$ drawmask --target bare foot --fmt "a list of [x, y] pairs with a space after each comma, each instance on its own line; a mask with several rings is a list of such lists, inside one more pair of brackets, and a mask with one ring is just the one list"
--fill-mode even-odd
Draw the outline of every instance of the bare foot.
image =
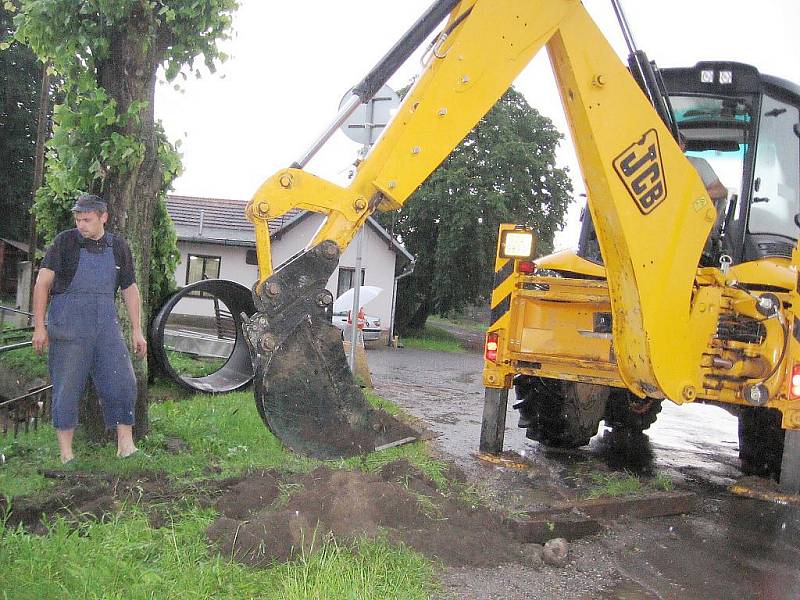
[[124, 450], [118, 448], [117, 457], [122, 458], [127, 458], [137, 453], [139, 449], [133, 446]]
[[61, 461], [61, 465], [66, 464], [73, 460], [75, 458], [73, 454], [68, 454], [70, 455], [62, 455], [60, 459]]

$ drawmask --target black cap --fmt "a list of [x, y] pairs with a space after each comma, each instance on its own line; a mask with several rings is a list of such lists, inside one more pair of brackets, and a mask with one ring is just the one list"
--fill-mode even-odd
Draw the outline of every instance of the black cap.
[[95, 211], [100, 212], [107, 212], [107, 205], [105, 201], [97, 195], [85, 194], [79, 197], [74, 205], [71, 209], [72, 212], [91, 212]]

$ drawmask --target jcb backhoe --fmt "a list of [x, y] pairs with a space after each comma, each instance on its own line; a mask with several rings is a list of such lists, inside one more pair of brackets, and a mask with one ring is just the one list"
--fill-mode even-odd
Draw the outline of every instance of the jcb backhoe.
[[[362, 81], [330, 127], [300, 160], [266, 180], [248, 204], [247, 214], [255, 225], [260, 277], [253, 289], [257, 312], [244, 325], [255, 368], [255, 399], [266, 424], [290, 447], [324, 458], [359, 453], [407, 434], [367, 406], [348, 373], [338, 331], [328, 321], [332, 297], [324, 288], [342, 251], [372, 212], [398, 209], [481, 118], [540, 49], [547, 47], [587, 187], [592, 226], [586, 218], [582, 253], [537, 261], [532, 273], [524, 251], [526, 231], [510, 227], [501, 236], [498, 269], [484, 380], [488, 392], [481, 447], [496, 451], [502, 446], [505, 394], [515, 381], [531, 428], [551, 426], [547, 416], [570, 404], [578, 407], [567, 421], [585, 422], [587, 413], [621, 396], [635, 411], [665, 397], [680, 403], [710, 396], [721, 402], [763, 404], [783, 410], [784, 426], [800, 428], [800, 406], [794, 413], [785, 371], [796, 355], [794, 322], [798, 254], [773, 259], [772, 245], [795, 248], [797, 203], [797, 138], [780, 132], [785, 144], [793, 140], [794, 160], [779, 186], [777, 165], [757, 183], [754, 143], [763, 127], [797, 124], [797, 103], [787, 102], [788, 85], [773, 100], [785, 103], [765, 110], [767, 95], [756, 71], [739, 65], [713, 65], [683, 72], [686, 79], [696, 75], [722, 103], [692, 105], [693, 83], [684, 85], [685, 106], [664, 93], [669, 88], [643, 55], [634, 49], [617, 2], [612, 0], [633, 51], [630, 67], [623, 65], [578, 0], [438, 0]], [[444, 19], [445, 23], [424, 56], [425, 67], [396, 114], [347, 187], [341, 187], [301, 170], [359, 103], [366, 102]], [[730, 152], [738, 144], [744, 176], [722, 235], [709, 235], [718, 223], [717, 212], [700, 178], [679, 147], [675, 115], [691, 150]], [[302, 253], [272, 270], [268, 221], [296, 208], [321, 212], [328, 218]], [[789, 211], [777, 235], [761, 229], [746, 237], [753, 224], [750, 215], [779, 205]], [[735, 231], [745, 244], [724, 254], [719, 245], [734, 244]], [[719, 329], [731, 332], [720, 340]]]
[[[743, 472], [777, 478], [787, 490], [798, 491], [800, 448], [800, 323], [798, 319], [798, 237], [800, 198], [800, 86], [762, 74], [749, 65], [726, 62], [702, 62], [693, 67], [653, 72], [689, 160], [705, 160], [728, 190], [712, 212], [708, 195], [695, 188], [683, 197], [681, 178], [695, 175], [684, 161], [667, 162], [675, 141], [655, 128], [643, 132], [638, 141], [607, 155], [604, 170], [612, 189], [597, 186], [597, 178], [586, 177], [590, 195], [577, 250], [534, 259], [528, 256], [512, 258], [502, 243], [509, 236], [530, 245], [532, 233], [508, 224], [501, 227], [484, 374], [487, 401], [481, 445], [487, 452], [501, 449], [504, 390], [514, 382], [520, 419], [528, 437], [553, 447], [576, 447], [588, 443], [603, 418], [609, 427], [641, 432], [653, 423], [664, 399], [679, 403], [698, 401], [723, 405], [739, 417], [740, 457]], [[598, 196], [610, 193], [629, 210], [632, 226], [607, 239], [604, 234], [616, 226], [598, 206]], [[640, 303], [621, 296], [615, 263], [619, 258], [631, 264]], [[661, 220], [669, 203], [677, 208], [675, 227]], [[704, 220], [708, 236], [694, 237], [690, 224]], [[580, 129], [574, 131], [581, 152]]]

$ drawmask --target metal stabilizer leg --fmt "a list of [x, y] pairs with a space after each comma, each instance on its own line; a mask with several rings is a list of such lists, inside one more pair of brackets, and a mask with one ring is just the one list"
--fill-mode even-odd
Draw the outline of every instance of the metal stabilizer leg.
[[339, 251], [335, 243], [326, 241], [282, 266], [263, 284], [253, 290], [256, 313], [243, 324], [255, 371], [254, 386], [255, 400], [260, 415], [271, 431], [291, 450], [322, 460], [343, 458], [373, 451], [377, 447], [418, 435], [413, 430], [382, 411], [372, 408], [366, 401], [360, 388], [355, 384], [344, 353], [340, 331], [331, 324], [330, 313], [333, 297], [324, 287], [338, 263]]
[[487, 388], [485, 390], [485, 398], [479, 447], [479, 451], [493, 454], [500, 454], [503, 450], [508, 394], [508, 388]]

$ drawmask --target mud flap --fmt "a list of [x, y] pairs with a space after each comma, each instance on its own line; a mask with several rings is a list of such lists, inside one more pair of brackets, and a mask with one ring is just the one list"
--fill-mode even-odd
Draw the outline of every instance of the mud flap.
[[384, 412], [371, 407], [354, 381], [345, 357], [340, 332], [330, 321], [331, 294], [324, 287], [338, 260], [338, 247], [331, 242], [325, 242], [280, 268], [265, 283], [253, 291], [257, 312], [245, 321], [244, 328], [255, 372], [254, 385], [255, 400], [259, 413], [267, 426], [285, 445], [294, 451], [322, 460], [337, 459], [371, 452], [378, 447], [416, 436], [416, 432]]

